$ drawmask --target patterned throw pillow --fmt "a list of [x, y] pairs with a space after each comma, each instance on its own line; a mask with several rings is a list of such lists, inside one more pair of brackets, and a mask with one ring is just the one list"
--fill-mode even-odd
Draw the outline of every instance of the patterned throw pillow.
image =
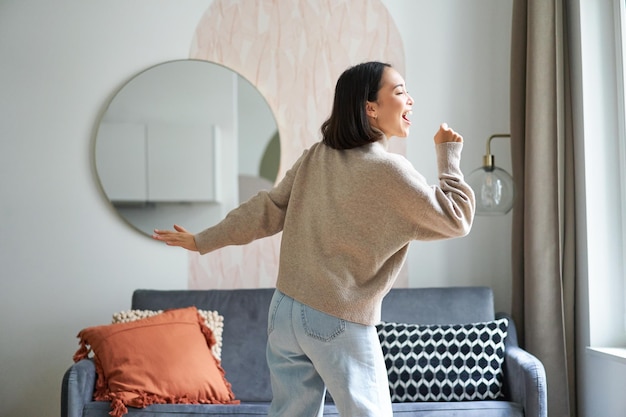
[[501, 397], [503, 375], [502, 366], [504, 359], [504, 341], [507, 334], [508, 320], [505, 318], [494, 321], [461, 325], [421, 325], [384, 322], [376, 326], [388, 371], [390, 392], [393, 402], [487, 400]]
[[[211, 350], [213, 354], [218, 361], [221, 361], [222, 340], [222, 336], [224, 324], [224, 317], [216, 311], [204, 310], [198, 310], [198, 314], [204, 319], [205, 324], [212, 332], [216, 342], [212, 347]], [[163, 313], [163, 310], [129, 310], [118, 312], [113, 314], [112, 319], [112, 323], [126, 323], [154, 316]]]

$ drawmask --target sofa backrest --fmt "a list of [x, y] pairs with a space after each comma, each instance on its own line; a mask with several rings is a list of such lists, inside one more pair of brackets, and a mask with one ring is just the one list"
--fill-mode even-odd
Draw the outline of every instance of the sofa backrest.
[[[274, 289], [261, 289], [211, 290], [136, 290], [133, 295], [131, 309], [155, 310], [187, 307], [192, 305], [204, 310], [217, 310], [224, 318], [222, 357], [222, 364], [237, 399], [246, 402], [259, 402], [270, 401], [272, 397], [269, 376], [265, 354], [267, 331], [268, 310]], [[447, 288], [426, 288], [392, 289], [383, 302], [382, 317], [383, 321], [390, 321], [423, 324], [453, 324], [486, 321], [494, 319], [493, 298], [491, 289], [483, 287], [451, 287]]]
[[418, 324], [466, 324], [493, 320], [495, 317], [493, 295], [491, 288], [485, 287], [447, 287], [443, 288], [393, 288], [383, 301], [382, 316], [382, 321]]

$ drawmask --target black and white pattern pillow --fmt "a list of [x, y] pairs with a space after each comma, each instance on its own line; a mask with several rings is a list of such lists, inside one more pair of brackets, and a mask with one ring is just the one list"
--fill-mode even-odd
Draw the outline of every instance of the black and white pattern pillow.
[[502, 366], [504, 359], [504, 341], [507, 334], [508, 320], [505, 318], [494, 321], [461, 325], [421, 325], [384, 322], [376, 326], [388, 371], [390, 391], [393, 402], [487, 400], [501, 397], [503, 375]]

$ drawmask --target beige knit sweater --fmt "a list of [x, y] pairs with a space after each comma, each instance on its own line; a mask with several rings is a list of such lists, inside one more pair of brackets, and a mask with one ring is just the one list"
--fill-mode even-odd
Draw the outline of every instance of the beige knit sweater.
[[309, 306], [348, 321], [369, 325], [376, 324], [380, 319], [382, 299], [392, 286], [406, 258], [409, 243], [413, 240], [432, 240], [465, 236], [469, 231], [473, 220], [475, 204], [473, 191], [464, 181], [460, 166], [462, 143], [447, 143], [436, 145], [439, 179], [439, 185], [429, 185], [405, 157], [387, 151], [388, 139], [353, 149], [339, 151], [317, 142], [300, 157], [278, 185], [268, 192], [261, 192], [229, 213], [220, 223], [195, 235], [196, 246], [202, 254], [229, 245], [241, 245], [282, 231], [281, 248], [277, 286], [280, 291]]

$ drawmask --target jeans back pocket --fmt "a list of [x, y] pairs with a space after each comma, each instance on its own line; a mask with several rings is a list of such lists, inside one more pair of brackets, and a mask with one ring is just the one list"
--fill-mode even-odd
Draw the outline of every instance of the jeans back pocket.
[[345, 320], [341, 319], [304, 305], [302, 305], [301, 308], [302, 323], [307, 336], [326, 342], [330, 341], [345, 331], [346, 324]]

